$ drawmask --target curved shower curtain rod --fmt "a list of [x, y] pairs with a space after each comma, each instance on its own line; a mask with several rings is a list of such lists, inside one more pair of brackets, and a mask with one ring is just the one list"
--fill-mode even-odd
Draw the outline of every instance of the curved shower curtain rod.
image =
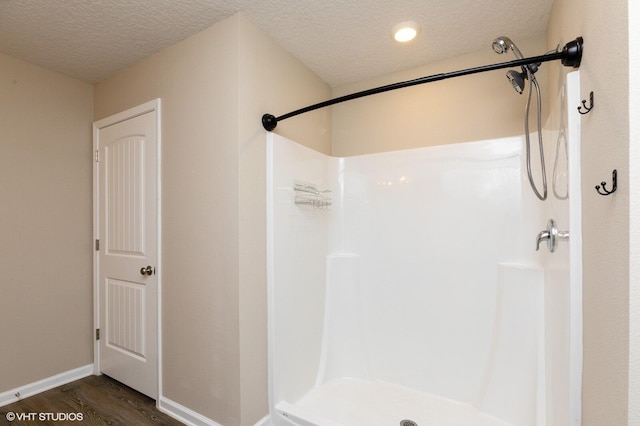
[[305, 107], [277, 117], [271, 114], [264, 114], [262, 117], [262, 124], [266, 131], [271, 131], [275, 129], [278, 122], [304, 113], [343, 102], [375, 94], [411, 86], [472, 74], [500, 69], [541, 63], [556, 60], [560, 60], [564, 66], [570, 66], [576, 68], [580, 66], [583, 50], [583, 37], [577, 37], [576, 39], [566, 44], [561, 51], [534, 57], [519, 59], [508, 62], [499, 63], [433, 75], [383, 86], [354, 93]]

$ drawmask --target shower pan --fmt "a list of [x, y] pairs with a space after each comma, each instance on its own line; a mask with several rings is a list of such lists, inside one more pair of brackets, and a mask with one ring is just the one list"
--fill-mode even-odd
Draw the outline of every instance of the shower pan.
[[[525, 172], [523, 136], [343, 158], [329, 157], [269, 132], [267, 136], [267, 194], [269, 346], [269, 417], [262, 424], [276, 426], [565, 425], [580, 425], [581, 329], [579, 115], [575, 108], [555, 108], [543, 132], [549, 145], [565, 137], [568, 154], [558, 161], [558, 184], [566, 187], [568, 198], [551, 197], [541, 204], [529, 190]], [[536, 251], [536, 236], [551, 216], [571, 237], [552, 253]], [[579, 72], [568, 73], [562, 103], [579, 104]], [[548, 156], [565, 150], [546, 149]]]

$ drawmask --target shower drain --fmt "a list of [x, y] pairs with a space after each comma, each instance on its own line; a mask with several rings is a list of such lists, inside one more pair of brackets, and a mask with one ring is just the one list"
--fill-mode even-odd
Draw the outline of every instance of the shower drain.
[[417, 426], [419, 425], [415, 422], [411, 420], [406, 419], [401, 421], [400, 422], [400, 426]]

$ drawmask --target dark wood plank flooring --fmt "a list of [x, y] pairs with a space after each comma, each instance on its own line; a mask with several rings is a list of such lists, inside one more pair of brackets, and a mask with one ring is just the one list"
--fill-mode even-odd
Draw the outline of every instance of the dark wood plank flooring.
[[[156, 408], [154, 400], [106, 376], [91, 376], [50, 390], [0, 408], [0, 424], [21, 425], [108, 425], [112, 426], [125, 425], [159, 425], [178, 426], [182, 423], [161, 412]], [[17, 419], [20, 412], [30, 417], [23, 417], [22, 421]], [[12, 418], [12, 414], [17, 418], [13, 422], [7, 420]], [[56, 418], [57, 413], [64, 413]], [[81, 416], [83, 421], [77, 421]]]

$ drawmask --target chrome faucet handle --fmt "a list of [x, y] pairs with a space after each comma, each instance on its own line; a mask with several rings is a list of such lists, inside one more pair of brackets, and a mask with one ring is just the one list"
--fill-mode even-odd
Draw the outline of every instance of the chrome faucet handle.
[[536, 251], [539, 251], [540, 245], [541, 242], [545, 241], [549, 241], [551, 238], [551, 233], [548, 231], [542, 231], [538, 234], [536, 242]]
[[549, 252], [553, 253], [556, 249], [558, 240], [569, 240], [569, 231], [558, 231], [556, 224], [554, 219], [549, 219], [547, 223], [546, 231], [542, 231], [538, 234], [536, 242], [536, 251], [538, 251], [542, 241], [546, 241]]

